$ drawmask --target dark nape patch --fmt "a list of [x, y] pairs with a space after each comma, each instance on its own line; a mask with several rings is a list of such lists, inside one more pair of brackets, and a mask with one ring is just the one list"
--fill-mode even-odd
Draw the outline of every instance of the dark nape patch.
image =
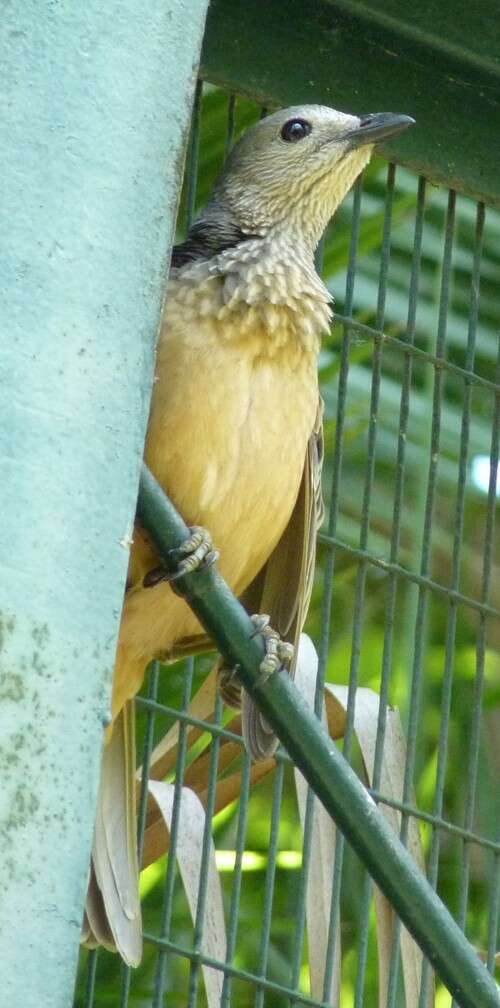
[[243, 232], [236, 224], [231, 224], [226, 221], [219, 226], [216, 222], [200, 220], [191, 227], [187, 239], [173, 248], [171, 262], [171, 267], [180, 267], [190, 262], [209, 259], [216, 255], [245, 241], [255, 239], [260, 236]]

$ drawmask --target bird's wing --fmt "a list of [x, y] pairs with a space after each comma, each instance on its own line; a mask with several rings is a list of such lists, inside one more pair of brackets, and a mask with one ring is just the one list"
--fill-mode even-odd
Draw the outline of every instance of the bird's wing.
[[[295, 645], [295, 653], [290, 672], [294, 674], [299, 638], [306, 618], [313, 586], [317, 532], [322, 522], [324, 512], [321, 485], [321, 476], [323, 457], [323, 404], [320, 397], [315, 425], [307, 446], [303, 475], [296, 504], [289, 522], [279, 542], [263, 569], [241, 599], [248, 611], [265, 613], [270, 616], [271, 626], [279, 633], [281, 638]], [[254, 759], [270, 758], [277, 744], [273, 733], [249, 697], [243, 692], [242, 705], [242, 720], [245, 737]]]
[[[261, 595], [257, 609], [250, 607], [250, 611], [268, 613], [271, 618], [271, 624], [284, 640], [296, 645], [305, 621], [313, 586], [317, 532], [322, 522], [324, 513], [321, 484], [321, 476], [323, 457], [323, 430], [322, 426], [323, 404], [320, 398], [315, 424], [308, 442], [302, 479], [295, 507], [284, 533], [260, 575]], [[244, 603], [248, 609], [248, 600], [245, 593]]]

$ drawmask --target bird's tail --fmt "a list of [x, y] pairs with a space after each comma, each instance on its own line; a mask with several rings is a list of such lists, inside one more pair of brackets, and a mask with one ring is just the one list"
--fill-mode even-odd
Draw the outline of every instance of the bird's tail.
[[127, 965], [138, 966], [142, 953], [141, 914], [139, 895], [139, 875], [136, 834], [135, 771], [135, 733], [133, 701], [128, 701], [114, 720], [111, 736], [104, 746], [91, 867], [82, 937], [82, 941], [89, 946], [102, 945], [111, 951], [118, 951]]
[[270, 759], [278, 748], [279, 741], [273, 730], [248, 694], [243, 689], [241, 700], [242, 733], [246, 749], [253, 761], [260, 761]]

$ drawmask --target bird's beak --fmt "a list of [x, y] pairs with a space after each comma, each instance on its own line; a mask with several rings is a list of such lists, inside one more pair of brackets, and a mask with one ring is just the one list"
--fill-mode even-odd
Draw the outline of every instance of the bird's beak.
[[388, 113], [377, 113], [360, 116], [358, 126], [349, 133], [349, 148], [354, 149], [366, 144], [374, 144], [394, 136], [411, 126], [415, 124], [415, 120], [407, 115]]

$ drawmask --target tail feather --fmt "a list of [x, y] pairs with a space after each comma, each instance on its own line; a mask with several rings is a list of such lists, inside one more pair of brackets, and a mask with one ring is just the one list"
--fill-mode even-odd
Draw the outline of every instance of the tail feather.
[[92, 865], [89, 881], [83, 927], [81, 940], [87, 948], [96, 948], [101, 946], [110, 951], [116, 951], [116, 947], [108, 921], [101, 892], [98, 885], [93, 866]]
[[248, 694], [243, 689], [241, 700], [242, 734], [245, 742], [245, 747], [254, 761], [270, 759], [278, 749], [279, 742], [273, 730]]
[[135, 750], [133, 702], [127, 702], [114, 722], [111, 737], [104, 747], [101, 771], [101, 778], [92, 855], [92, 869], [87, 898], [86, 915], [90, 933], [87, 942], [93, 939], [108, 948], [118, 951], [128, 965], [139, 965], [142, 953], [141, 914], [139, 895], [139, 871], [137, 855], [135, 793]]

